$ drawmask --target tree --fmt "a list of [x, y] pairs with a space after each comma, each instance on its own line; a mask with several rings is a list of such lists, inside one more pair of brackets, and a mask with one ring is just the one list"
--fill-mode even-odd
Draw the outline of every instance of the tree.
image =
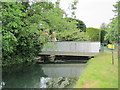
[[90, 40], [91, 41], [100, 41], [100, 29], [91, 27], [86, 29], [87, 31], [88, 36], [89, 34]]
[[77, 8], [76, 6], [78, 2], [78, 0], [73, 0], [72, 4], [71, 5], [71, 12], [72, 10], [71, 14], [72, 12], [72, 17], [75, 19], [76, 18], [75, 11]]
[[57, 38], [61, 41], [89, 41], [90, 39], [90, 38], [87, 34], [86, 32], [81, 32], [77, 29], [69, 31], [66, 30], [62, 32], [56, 34], [60, 37]]
[[[43, 10], [40, 12], [37, 11], [41, 10], [44, 6], [44, 11], [46, 11], [46, 12], [51, 10], [52, 7], [53, 9], [53, 5], [52, 3], [44, 2], [46, 3], [34, 3], [36, 4], [34, 7], [34, 4], [30, 5], [29, 4], [28, 2], [6, 2], [2, 3], [2, 23], [3, 44], [2, 50], [3, 52], [3, 58], [2, 65], [7, 65], [19, 63], [24, 62], [29, 62], [33, 61], [35, 56], [41, 51], [42, 47], [49, 39], [49, 37], [43, 33], [46, 32], [43, 30], [49, 27], [44, 20], [45, 19], [41, 16], [44, 16], [44, 13], [42, 15]], [[40, 23], [42, 23], [42, 26], [40, 26]], [[38, 6], [36, 5], [38, 4]], [[48, 6], [50, 7], [47, 7]]]
[[75, 11], [77, 8], [76, 6], [78, 2], [78, 0], [72, 0], [69, 4], [69, 6], [67, 10], [68, 12], [69, 10], [69, 14], [66, 12], [64, 13], [65, 17], [70, 17], [75, 19], [76, 18]]
[[3, 45], [2, 49], [3, 53], [3, 60], [2, 65], [7, 65], [20, 63], [25, 62], [31, 62], [33, 61], [35, 57], [41, 50], [43, 46], [46, 42], [51, 41], [51, 39], [54, 31], [55, 33], [56, 31], [56, 36], [58, 40], [62, 41], [75, 40], [88, 40], [87, 34], [83, 32], [79, 32], [81, 31], [77, 29], [76, 25], [76, 21], [68, 22], [64, 17], [63, 19], [64, 11], [59, 7], [59, 3], [56, 3], [56, 5], [50, 2], [40, 2], [32, 1], [32, 4], [29, 4], [29, 2], [3, 2], [2, 5], [2, 23]]
[[[108, 29], [107, 33], [105, 37], [105, 39], [110, 41], [112, 43], [118, 43], [119, 39], [118, 28], [118, 16], [115, 15], [115, 17], [111, 19], [111, 21], [108, 26], [109, 26]], [[113, 10], [117, 15], [118, 11], [118, 3], [117, 1], [116, 5], [113, 5], [115, 9], [116, 10]]]
[[[105, 37], [106, 40], [109, 40], [112, 44], [117, 43], [119, 44], [120, 40], [119, 42], [120, 38], [119, 37], [118, 26], [119, 28], [118, 19], [119, 21], [118, 16], [114, 15], [116, 16], [110, 20], [112, 21], [109, 23], [109, 28], [108, 26], [109, 31], [107, 33]], [[119, 1], [115, 4], [117, 5], [113, 5], [115, 9], [115, 10], [112, 11], [115, 12], [117, 14], [118, 14], [118, 10], [119, 6], [118, 8], [119, 4], [118, 6], [119, 2]], [[112, 50], [112, 64], [114, 64], [114, 59], [113, 52], [113, 48]], [[118, 51], [118, 57], [119, 57], [120, 57], [120, 51]], [[120, 58], [119, 58], [117, 59], [120, 59]]]
[[[119, 45], [118, 50], [118, 59], [120, 62], [120, 31], [118, 31], [118, 36], [119, 34], [118, 39], [118, 47]], [[119, 13], [118, 14], [118, 28], [120, 28], [120, 1], [118, 1], [118, 9], [117, 9]]]
[[118, 21], [117, 16], [116, 19], [115, 17], [109, 25], [109, 28], [107, 29], [109, 29], [105, 37], [105, 40], [108, 40], [112, 43], [118, 43], [118, 39], [119, 41], [118, 36], [119, 36], [118, 33]]
[[78, 29], [81, 31], [86, 32], [86, 26], [82, 20], [70, 18], [64, 18], [69, 22], [75, 21], [76, 23], [77, 30]]
[[105, 36], [107, 33], [107, 25], [104, 23], [102, 23], [100, 27], [101, 31], [100, 40], [101, 43], [107, 43], [109, 42], [105, 40]]
[[[2, 19], [3, 19], [2, 23], [3, 27], [2, 25], [3, 42], [3, 48], [2, 46], [3, 55], [3, 65], [14, 63], [15, 63], [15, 56], [17, 60], [18, 58], [19, 57], [17, 57], [19, 53], [15, 52], [17, 51], [17, 46], [19, 45], [18, 41], [19, 43], [19, 39], [18, 39], [21, 32], [19, 31], [23, 31], [22, 26], [24, 26], [24, 21], [21, 19], [23, 18], [27, 15], [22, 11], [24, 9], [21, 3], [11, 2], [13, 3], [8, 2], [10, 3], [6, 2], [8, 3], [2, 3], [2, 9], [3, 7], [2, 15]], [[21, 60], [20, 58], [18, 61], [20, 62]]]

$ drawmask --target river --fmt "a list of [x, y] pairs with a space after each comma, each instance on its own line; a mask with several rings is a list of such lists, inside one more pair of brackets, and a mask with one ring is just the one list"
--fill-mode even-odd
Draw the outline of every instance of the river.
[[86, 64], [84, 63], [64, 63], [60, 64], [56, 63], [57, 64], [50, 63], [52, 64], [33, 64], [29, 65], [23, 64], [19, 65], [15, 65], [3, 68], [2, 73], [2, 80], [3, 88], [72, 88], [75, 84], [80, 76], [83, 70], [86, 66]]

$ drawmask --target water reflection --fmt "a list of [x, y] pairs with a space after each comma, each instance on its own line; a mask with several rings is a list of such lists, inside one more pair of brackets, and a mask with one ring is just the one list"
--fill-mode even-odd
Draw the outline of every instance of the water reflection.
[[5, 82], [1, 82], [0, 85], [0, 90], [5, 86]]
[[47, 83], [51, 81], [52, 79], [53, 78], [45, 77], [41, 77], [40, 80], [40, 88], [47, 88]]
[[[70, 85], [72, 85], [73, 81], [74, 83], [80, 75], [82, 71], [85, 67], [87, 65], [83, 64], [37, 64], [33, 65], [29, 65], [29, 66], [27, 65], [13, 66], [6, 68], [3, 69], [2, 78], [2, 79], [5, 84], [4, 88], [59, 88], [57, 87], [61, 88], [66, 87]], [[18, 68], [19, 67], [21, 68]]]
[[48, 76], [49, 77], [55, 77], [53, 78], [60, 77], [78, 77], [83, 69], [84, 69], [85, 65], [86, 64], [44, 64], [46, 65], [42, 65], [42, 67], [44, 74]]
[[69, 86], [73, 87], [71, 86], [74, 85], [74, 84], [77, 80], [77, 78], [61, 77], [55, 78], [45, 77], [41, 77], [40, 80], [40, 88], [65, 88]]

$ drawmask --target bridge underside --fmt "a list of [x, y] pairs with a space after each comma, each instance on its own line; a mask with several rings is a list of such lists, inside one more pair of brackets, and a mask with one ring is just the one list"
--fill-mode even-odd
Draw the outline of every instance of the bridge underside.
[[37, 62], [41, 62], [41, 61], [49, 63], [47, 62], [56, 62], [57, 61], [58, 63], [58, 60], [61, 60], [65, 62], [71, 61], [69, 62], [77, 61], [78, 63], [78, 60], [83, 62], [84, 61], [85, 62], [89, 60], [91, 58], [99, 54], [100, 53], [88, 53], [74, 52], [67, 52], [53, 51], [55, 52], [51, 51], [44, 51], [40, 53], [39, 53], [38, 57], [39, 55], [40, 57]]
[[38, 54], [41, 55], [59, 55], [63, 56], [61, 55], [66, 56], [84, 56], [93, 57], [99, 54], [100, 53], [88, 53], [74, 52], [63, 52], [53, 51], [55, 52], [49, 51], [44, 51]]

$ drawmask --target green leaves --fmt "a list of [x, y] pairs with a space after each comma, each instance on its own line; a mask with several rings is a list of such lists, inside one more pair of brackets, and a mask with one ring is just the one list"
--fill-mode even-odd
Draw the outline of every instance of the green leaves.
[[2, 50], [3, 48], [3, 65], [7, 65], [19, 63], [24, 62], [32, 62], [37, 54], [40, 52], [43, 46], [46, 42], [51, 41], [53, 37], [54, 37], [53, 32], [57, 32], [56, 33], [57, 40], [62, 41], [74, 41], [72, 40], [79, 41], [84, 41], [88, 40], [88, 37], [86, 33], [84, 32], [79, 32], [81, 31], [80, 29], [78, 30], [76, 25], [76, 21], [74, 21], [68, 22], [64, 17], [63, 19], [64, 12], [57, 4], [56, 7], [53, 3], [47, 2], [34, 2], [30, 6], [28, 2], [5, 2], [3, 3], [2, 4], [2, 23], [3, 45]]
[[[119, 26], [118, 21], [118, 16], [117, 16], [112, 19], [110, 20], [112, 20], [108, 25], [109, 27], [107, 29], [107, 33], [105, 37], [105, 40], [109, 40], [109, 42], [114, 43], [118, 43], [119, 39], [118, 24]], [[113, 11], [116, 13], [118, 13], [118, 3], [115, 4], [117, 5], [114, 5], [115, 10]]]
[[[36, 3], [31, 6], [26, 2], [10, 2], [6, 2], [2, 4], [2, 8], [3, 8], [2, 12], [2, 16], [3, 24], [2, 22], [3, 27], [2, 31], [3, 35], [3, 48], [2, 46], [3, 52], [3, 65], [7, 65], [19, 63], [24, 62], [29, 62], [33, 61], [35, 56], [40, 52], [43, 45], [49, 40], [49, 36], [45, 34], [44, 30], [47, 29], [49, 30], [49, 24], [48, 24], [46, 14], [53, 8], [53, 4], [51, 3], [46, 2], [42, 3]], [[45, 11], [45, 12], [42, 10], [43, 8]]]
[[106, 35], [105, 38], [105, 40], [108, 40], [112, 43], [117, 43], [119, 39], [118, 36], [119, 38], [118, 30], [118, 26], [117, 25], [118, 21], [116, 19], [116, 23], [113, 24], [113, 26], [111, 22], [111, 26], [108, 28], [109, 30]]
[[63, 32], [57, 33], [58, 38], [57, 36], [57, 38], [61, 41], [89, 41], [90, 39], [86, 32], [81, 32], [77, 29], [73, 29], [73, 30], [68, 31], [70, 30], [67, 31], [67, 30]]
[[96, 28], [94, 28], [90, 27], [92, 28], [87, 28], [87, 34], [89, 35], [90, 39], [90, 41], [100, 41], [100, 29]]
[[64, 18], [69, 22], [75, 22], [76, 26], [76, 28], [80, 30], [81, 31], [86, 32], [86, 26], [83, 21], [77, 19], [69, 18]]
[[4, 32], [3, 41], [3, 54], [5, 50], [7, 52], [9, 53], [12, 53], [13, 52], [15, 48], [14, 48], [17, 44], [17, 40], [13, 33], [9, 32], [5, 33]]

